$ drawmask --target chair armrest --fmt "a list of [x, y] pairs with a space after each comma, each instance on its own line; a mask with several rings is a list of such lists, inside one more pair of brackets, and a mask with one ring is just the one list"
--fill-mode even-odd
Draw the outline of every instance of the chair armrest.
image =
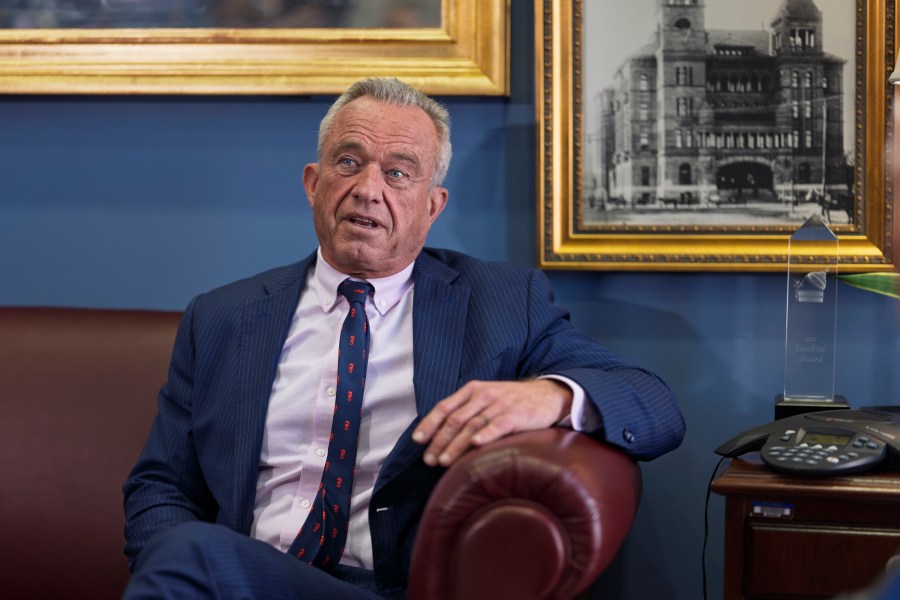
[[641, 475], [636, 463], [625, 454], [583, 434], [559, 427], [509, 436], [477, 450], [470, 451], [449, 468], [431, 494], [420, 523], [412, 555], [408, 595], [409, 600], [569, 599], [588, 587], [613, 559], [631, 526], [641, 495]]

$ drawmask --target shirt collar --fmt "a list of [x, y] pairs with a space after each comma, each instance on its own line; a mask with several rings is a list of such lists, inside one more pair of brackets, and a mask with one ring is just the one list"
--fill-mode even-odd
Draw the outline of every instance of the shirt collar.
[[[373, 306], [382, 316], [390, 311], [412, 287], [412, 274], [414, 263], [410, 263], [407, 267], [395, 274], [384, 278], [374, 278], [365, 280], [373, 286], [374, 291], [367, 301], [367, 306]], [[337, 287], [350, 276], [340, 272], [327, 263], [323, 257], [320, 247], [317, 251], [317, 260], [314, 266], [311, 279], [312, 289], [316, 295], [319, 304], [326, 313], [331, 311], [342, 299]]]

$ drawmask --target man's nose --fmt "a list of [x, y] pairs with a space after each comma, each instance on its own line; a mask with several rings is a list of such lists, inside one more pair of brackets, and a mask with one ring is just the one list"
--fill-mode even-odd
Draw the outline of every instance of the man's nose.
[[358, 174], [354, 187], [353, 194], [356, 198], [366, 201], [380, 201], [383, 197], [383, 187], [384, 183], [380, 168], [375, 164], [369, 164], [362, 169]]

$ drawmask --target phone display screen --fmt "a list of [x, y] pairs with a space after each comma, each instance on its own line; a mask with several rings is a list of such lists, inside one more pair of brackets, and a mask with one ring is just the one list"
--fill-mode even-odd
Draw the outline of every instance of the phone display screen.
[[811, 432], [807, 432], [802, 441], [808, 444], [817, 444], [843, 446], [850, 442], [853, 436], [849, 435]]

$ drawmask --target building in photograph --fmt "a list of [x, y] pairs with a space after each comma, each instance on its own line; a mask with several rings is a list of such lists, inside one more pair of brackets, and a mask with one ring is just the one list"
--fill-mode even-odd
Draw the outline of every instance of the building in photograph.
[[610, 84], [587, 103], [584, 109], [595, 111], [596, 129], [587, 132], [585, 195], [593, 205], [655, 206], [718, 205], [749, 202], [797, 202], [826, 198], [835, 203], [850, 202], [849, 168], [844, 148], [842, 102], [843, 59], [822, 51], [822, 14], [813, 0], [784, 0], [766, 30], [718, 30], [705, 28], [705, 0], [657, 0], [657, 29], [650, 42], [623, 61]]

